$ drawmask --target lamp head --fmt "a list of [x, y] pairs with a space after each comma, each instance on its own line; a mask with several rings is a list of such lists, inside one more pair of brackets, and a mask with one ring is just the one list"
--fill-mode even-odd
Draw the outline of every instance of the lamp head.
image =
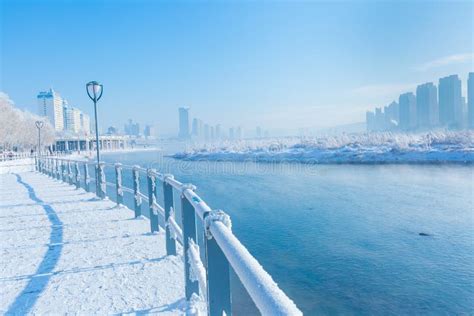
[[36, 121], [35, 124], [38, 129], [40, 129], [44, 126], [44, 122], [42, 121]]
[[88, 94], [88, 95], [93, 101], [97, 101], [101, 98], [103, 91], [103, 85], [96, 81], [92, 81], [86, 84], [86, 90]]

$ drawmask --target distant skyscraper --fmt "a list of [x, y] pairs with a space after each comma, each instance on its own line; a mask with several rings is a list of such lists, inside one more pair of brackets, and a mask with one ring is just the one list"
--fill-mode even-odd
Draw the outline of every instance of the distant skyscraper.
[[215, 138], [217, 139], [221, 139], [222, 137], [221, 125], [219, 124], [215, 126]]
[[468, 101], [467, 100], [468, 105], [468, 125], [470, 129], [474, 129], [474, 72], [470, 72], [468, 77], [468, 81], [467, 86], [468, 86], [467, 91], [468, 97], [467, 95]]
[[125, 124], [124, 129], [125, 135], [135, 136], [139, 136], [140, 134], [140, 127], [139, 123], [134, 123], [132, 119], [129, 119], [127, 124]]
[[155, 130], [154, 126], [150, 125], [146, 125], [144, 129], [144, 136], [147, 138], [151, 138], [155, 137]]
[[51, 88], [49, 91], [40, 92], [37, 96], [38, 110], [38, 114], [41, 116], [47, 117], [50, 122], [56, 131], [62, 131], [64, 128], [64, 120], [63, 105], [63, 101], [60, 95]]
[[178, 137], [182, 139], [186, 139], [190, 137], [189, 128], [189, 107], [180, 107], [179, 110], [179, 132]]
[[256, 136], [257, 138], [261, 138], [262, 136], [262, 130], [260, 126], [257, 126], [256, 129]]
[[435, 85], [431, 82], [429, 82], [418, 86], [416, 92], [416, 100], [417, 114], [418, 126], [421, 128], [425, 128], [432, 127], [437, 125], [439, 121], [439, 110], [437, 96], [437, 89]]
[[234, 135], [234, 128], [230, 127], [232, 128], [229, 128], [229, 139], [233, 140], [235, 136]]
[[399, 121], [399, 104], [394, 101], [384, 108], [384, 114], [385, 128], [390, 130], [395, 129], [398, 127]]
[[[368, 111], [366, 113], [366, 128], [368, 132], [375, 131], [375, 116], [374, 112]], [[258, 129], [257, 131], [257, 137], [261, 137], [259, 136], [258, 135]], [[260, 133], [261, 135], [261, 130]]]
[[385, 122], [383, 113], [381, 108], [376, 108], [375, 111], [375, 130], [380, 131], [384, 130], [384, 124]]
[[199, 122], [197, 118], [194, 118], [192, 122], [192, 135], [194, 136], [198, 136], [199, 134], [198, 132]]
[[82, 112], [81, 113], [80, 118], [81, 124], [81, 128], [82, 132], [83, 132], [87, 135], [89, 135], [91, 130], [90, 122], [90, 118], [89, 115]]
[[240, 126], [239, 125], [236, 129], [236, 139], [242, 139], [243, 135], [242, 131], [242, 127]]
[[75, 107], [69, 106], [66, 100], [63, 100], [64, 125], [64, 129], [70, 132], [74, 133], [78, 133], [82, 131], [81, 116], [81, 111]]
[[213, 142], [215, 139], [215, 128], [214, 126], [210, 126], [210, 138]]
[[416, 99], [414, 93], [408, 92], [410, 93], [404, 93], [399, 96], [399, 112], [400, 120], [399, 125], [400, 129], [405, 130], [410, 130], [415, 129], [417, 125], [416, 110]]
[[441, 78], [439, 81], [438, 94], [439, 92], [439, 120], [441, 124], [446, 126], [461, 127], [463, 119], [462, 103], [461, 81], [457, 75], [452, 75], [447, 77]]
[[210, 138], [210, 128], [208, 124], [204, 124], [204, 137], [205, 141], [208, 141]]

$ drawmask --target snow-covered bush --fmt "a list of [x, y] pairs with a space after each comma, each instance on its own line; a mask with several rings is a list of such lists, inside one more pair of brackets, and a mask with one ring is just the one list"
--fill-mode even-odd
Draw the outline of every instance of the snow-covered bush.
[[14, 107], [11, 99], [4, 93], [0, 91], [0, 147], [4, 150], [10, 150], [14, 149], [23, 150], [29, 150], [36, 147], [38, 142], [38, 132], [35, 123], [37, 121], [43, 121], [44, 125], [41, 131], [41, 141], [43, 146], [47, 146], [52, 144], [54, 140], [54, 130], [51, 124], [44, 117], [40, 117], [31, 113]]
[[228, 161], [291, 162], [314, 163], [336, 163], [409, 162], [474, 162], [474, 131], [453, 131], [441, 130], [421, 133], [397, 133], [389, 132], [373, 133], [343, 134], [335, 136], [315, 137], [289, 137], [269, 139], [259, 139], [235, 141], [227, 141], [219, 144], [203, 145], [172, 156], [177, 159], [190, 160]]

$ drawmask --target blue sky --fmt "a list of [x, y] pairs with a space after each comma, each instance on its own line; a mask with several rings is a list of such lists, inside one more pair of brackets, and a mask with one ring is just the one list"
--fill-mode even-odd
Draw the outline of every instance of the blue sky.
[[74, 105], [92, 114], [92, 108], [85, 92], [85, 82], [92, 80], [101, 81], [105, 86], [99, 114], [103, 126], [115, 125], [121, 128], [126, 119], [131, 118], [145, 124], [156, 124], [161, 133], [175, 132], [177, 128], [177, 107], [183, 105], [191, 106], [191, 117], [196, 116], [212, 124], [221, 123], [226, 126], [242, 125], [246, 130], [253, 130], [257, 124], [270, 129], [283, 128], [294, 129], [312, 127], [318, 128], [363, 121], [365, 110], [384, 105], [394, 99], [402, 92], [413, 91], [417, 84], [455, 73], [459, 74], [465, 84], [468, 72], [473, 70], [474, 2], [406, 1], [402, 2], [382, 1], [319, 2], [221, 1], [216, 2], [118, 1], [25, 1], [1, 0], [1, 69], [0, 90], [8, 94], [19, 107], [36, 110], [36, 93], [52, 86]]

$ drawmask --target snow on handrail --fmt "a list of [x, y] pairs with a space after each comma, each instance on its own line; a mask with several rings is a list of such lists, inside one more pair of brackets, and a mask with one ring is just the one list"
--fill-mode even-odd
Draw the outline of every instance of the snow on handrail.
[[204, 298], [207, 291], [206, 271], [202, 262], [200, 258], [200, 253], [199, 246], [195, 243], [193, 239], [189, 238], [188, 258], [188, 262], [190, 266], [190, 277], [189, 275], [191, 281], [198, 281], [200, 289], [200, 293]]
[[128, 187], [123, 186], [121, 187], [123, 191], [133, 194], [134, 194], [134, 193], [133, 189], [128, 188]]
[[165, 216], [164, 213], [165, 213], [163, 208], [156, 202], [156, 201], [154, 197], [152, 203], [152, 208], [153, 210], [159, 212], [157, 213], [163, 217]]
[[167, 224], [171, 231], [173, 239], [177, 240], [182, 246], [183, 242], [183, 235], [182, 231], [180, 227], [177, 223], [174, 218], [174, 216], [170, 215], [169, 219]]
[[183, 191], [183, 194], [187, 199], [193, 206], [198, 217], [202, 220], [204, 219], [204, 215], [209, 212], [211, 212], [211, 208], [193, 191], [193, 190], [187, 189]]
[[283, 292], [259, 263], [240, 242], [226, 225], [220, 221], [211, 221], [209, 227], [210, 231], [232, 267], [258, 308], [262, 315], [302, 315], [302, 313], [290, 298]]
[[137, 192], [138, 195], [144, 200], [148, 202], [149, 202], [149, 200], [147, 196], [140, 192]]
[[165, 181], [174, 188], [179, 191], [182, 191], [183, 185], [182, 183], [178, 181], [171, 177], [165, 177], [164, 180]]

